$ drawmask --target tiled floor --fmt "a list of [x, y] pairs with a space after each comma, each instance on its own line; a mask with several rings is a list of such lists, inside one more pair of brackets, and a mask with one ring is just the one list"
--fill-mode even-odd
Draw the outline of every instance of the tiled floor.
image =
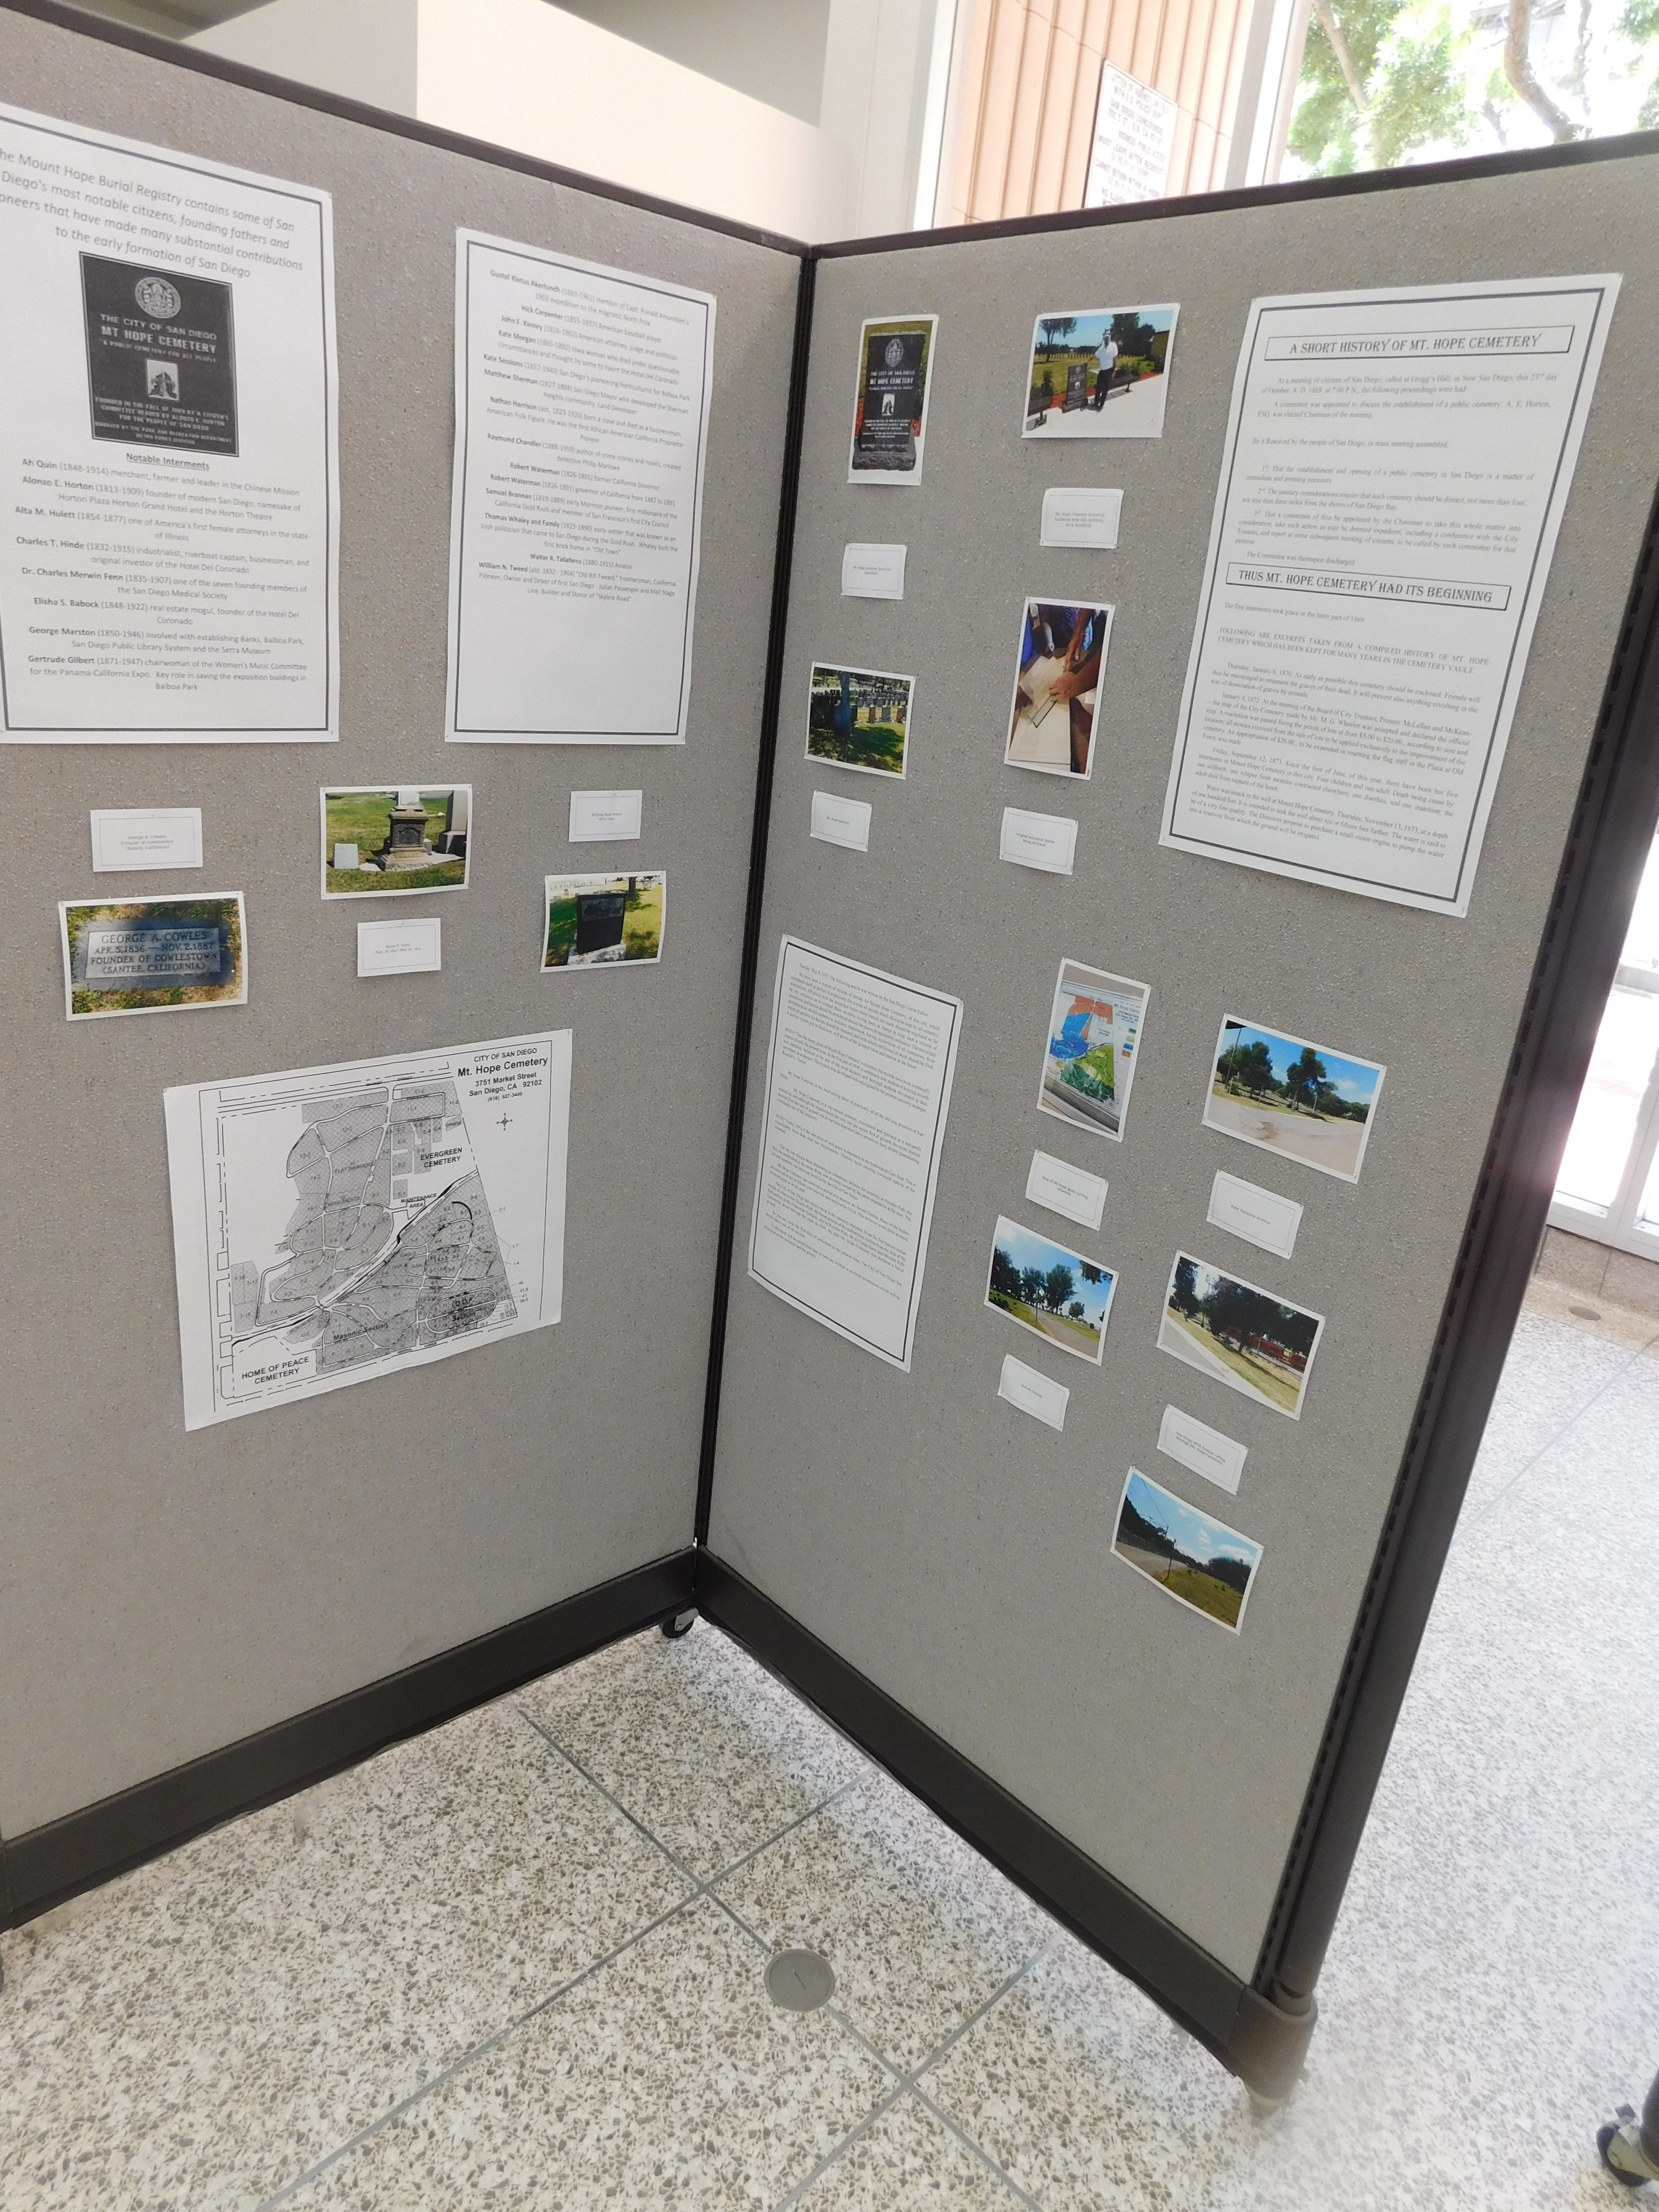
[[[712, 1628], [616, 1647], [0, 1939], [0, 2212], [289, 2206], [299, 2212], [803, 2207], [803, 2212], [1584, 2212], [1630, 2201], [1595, 2166], [1594, 2128], [1659, 2062], [1659, 1322], [1601, 1334], [1556, 1310], [1525, 1314], [1326, 1975], [1308, 2081], [1284, 2112], [1264, 2122], [1228, 2076]], [[796, 1942], [823, 1949], [838, 1976], [833, 2004], [805, 2016], [775, 2008], [761, 1980], [771, 1949]]]

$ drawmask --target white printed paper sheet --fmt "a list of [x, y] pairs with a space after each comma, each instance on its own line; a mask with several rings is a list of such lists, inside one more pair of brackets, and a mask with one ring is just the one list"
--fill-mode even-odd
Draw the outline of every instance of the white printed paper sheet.
[[1195, 854], [1449, 915], [1465, 915], [1620, 279], [1600, 276], [1256, 300], [1240, 353], [1207, 562], [1164, 809], [1162, 842]]
[[186, 1428], [192, 1429], [322, 1394], [557, 1322], [560, 1318], [572, 1033], [567, 1030], [171, 1089], [165, 1095]]
[[963, 1010], [961, 1000], [793, 939], [783, 939], [776, 978], [749, 1256], [750, 1276], [794, 1307], [892, 1365], [908, 1371]]
[[338, 738], [337, 372], [331, 198], [326, 192], [9, 108], [0, 108], [0, 290], [11, 309], [0, 322], [0, 743], [325, 742]]
[[457, 234], [456, 437], [453, 489], [447, 737], [453, 741], [562, 744], [675, 744], [685, 740], [715, 317], [714, 295], [464, 229]]

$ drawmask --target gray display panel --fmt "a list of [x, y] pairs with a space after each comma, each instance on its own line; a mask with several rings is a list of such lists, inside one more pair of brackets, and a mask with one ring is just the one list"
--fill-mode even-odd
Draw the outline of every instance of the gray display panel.
[[[819, 266], [762, 951], [787, 930], [963, 997], [966, 1012], [911, 1375], [891, 1374], [734, 1276], [710, 1533], [713, 1551], [1236, 1974], [1252, 1976], [1391, 1496], [1533, 969], [1644, 525], [1650, 483], [1631, 463], [1659, 327], [1653, 236], [1659, 163], [1648, 157], [1587, 167], [829, 258]], [[1158, 834], [1240, 339], [1253, 297], [1297, 291], [1570, 275], [1604, 268], [1626, 276], [1468, 920], [1441, 919], [1158, 848]], [[1219, 1022], [1231, 1013], [1387, 1065], [1389, 1073], [1360, 1180], [1350, 1187], [1200, 1125]], [[1033, 316], [1108, 298], [1181, 303], [1164, 437], [1045, 451], [1018, 432]], [[1037, 1147], [1109, 1177], [1102, 1227], [1080, 1247], [1121, 1274], [1100, 1373], [1021, 1343], [982, 1297], [998, 1214], [1053, 1229], [1023, 1195]], [[1328, 1319], [1299, 1422], [1229, 1390], [1156, 1348], [1159, 1314], [1177, 1249], [1222, 1265]], [[1091, 779], [1046, 784], [1002, 766], [1011, 644], [1028, 594], [1117, 609]], [[867, 856], [809, 841], [808, 811], [823, 767], [801, 762], [788, 733], [815, 659], [915, 672], [915, 730], [902, 788], [860, 781], [874, 809]], [[1149, 981], [1152, 993], [1123, 1143], [1070, 1133], [1033, 1105], [1055, 964], [1061, 956]], [[863, 319], [896, 307], [939, 314], [926, 482], [902, 495], [843, 484], [848, 371]], [[1239, 1637], [1176, 1606], [1110, 1551], [1119, 1498], [1131, 1464], [1265, 1547]], [[1205, 1222], [1218, 1169], [1304, 1205], [1293, 1259], [1282, 1261]], [[1042, 495], [1053, 483], [1121, 487], [1123, 521], [1115, 552], [1040, 548]], [[1042, 807], [1079, 821], [1075, 874], [1048, 877], [996, 860], [1004, 806]], [[1156, 1447], [1170, 1403], [1249, 1447], [1237, 1497], [1212, 1487]], [[843, 544], [886, 538], [908, 544], [903, 602], [844, 599], [838, 587]], [[1013, 1347], [1073, 1390], [1060, 1434], [996, 1399], [1000, 1361]], [[753, 1038], [740, 1222], [748, 1219], [765, 1023]]]
[[[0, 1830], [8, 1838], [690, 1543], [798, 263], [794, 256], [231, 83], [9, 12], [0, 13], [0, 74], [15, 105], [325, 188], [334, 195], [341, 382], [343, 716], [338, 745], [9, 752], [14, 830], [3, 927], [12, 1133], [3, 1171], [11, 1249], [3, 1304], [9, 1456], [0, 1657]], [[719, 314], [689, 740], [674, 753], [472, 748], [465, 759], [479, 842], [467, 890], [442, 897], [443, 972], [358, 981], [355, 909], [318, 897], [318, 785], [448, 783], [462, 767], [442, 743], [457, 228], [462, 225], [709, 289]], [[566, 1027], [574, 1030], [564, 1316], [557, 1328], [332, 1396], [188, 1436], [183, 1428], [161, 1097], [167, 1085]], [[88, 866], [90, 807], [201, 805], [207, 884], [246, 893], [252, 987], [248, 1006], [179, 1021], [64, 1022], [56, 902], [109, 892]], [[673, 876], [675, 927], [663, 963], [609, 977], [540, 973], [544, 876], [599, 862], [566, 837], [572, 788], [641, 786], [649, 863]], [[177, 875], [122, 877], [123, 897], [179, 890]]]

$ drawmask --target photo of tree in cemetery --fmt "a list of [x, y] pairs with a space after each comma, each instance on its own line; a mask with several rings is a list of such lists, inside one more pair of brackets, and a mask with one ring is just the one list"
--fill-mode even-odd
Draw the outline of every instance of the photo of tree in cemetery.
[[1237, 1630], [1262, 1552], [1261, 1545], [1197, 1510], [1132, 1468], [1121, 1499], [1113, 1547], [1119, 1556], [1177, 1600], [1232, 1630]]
[[1118, 426], [1108, 420], [1112, 410], [1134, 411], [1146, 404], [1146, 386], [1165, 375], [1176, 311], [1172, 305], [1046, 314], [1036, 320], [1028, 375], [1024, 433], [1077, 437], [1116, 434]]
[[1103, 1358], [1104, 1333], [1115, 1282], [1114, 1273], [1005, 1218], [998, 1218], [985, 1303], [1060, 1348], [1098, 1365]]
[[629, 875], [553, 877], [545, 878], [546, 913], [543, 970], [653, 962], [661, 957], [665, 906], [665, 875], [661, 872], [639, 872]]
[[904, 777], [913, 682], [909, 677], [814, 664], [811, 676], [806, 757], [863, 771]]
[[1227, 1017], [1222, 1024], [1203, 1120], [1212, 1127], [1351, 1182], [1358, 1176], [1385, 1068], [1271, 1030]]
[[1293, 1418], [1298, 1418], [1307, 1380], [1323, 1326], [1323, 1316], [1285, 1303], [1264, 1290], [1183, 1253], [1176, 1255], [1158, 1340], [1160, 1348], [1232, 1389]]

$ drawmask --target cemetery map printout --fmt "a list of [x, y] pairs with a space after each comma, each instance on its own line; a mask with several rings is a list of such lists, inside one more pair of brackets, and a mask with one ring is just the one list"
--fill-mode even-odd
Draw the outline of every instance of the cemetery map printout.
[[565, 1031], [251, 1079], [184, 1086], [166, 1092], [186, 1426], [193, 1429], [446, 1356], [560, 1319], [571, 1033]]

